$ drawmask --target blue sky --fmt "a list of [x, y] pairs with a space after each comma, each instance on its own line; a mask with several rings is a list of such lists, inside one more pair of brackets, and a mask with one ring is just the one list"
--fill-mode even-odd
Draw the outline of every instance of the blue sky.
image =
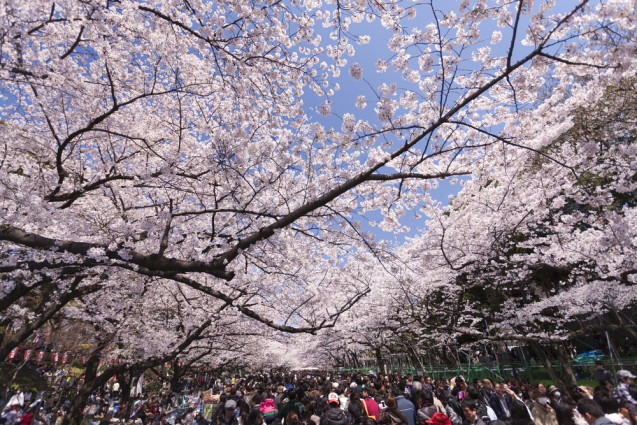
[[[389, 84], [394, 83], [398, 86], [416, 91], [418, 87], [404, 80], [401, 74], [393, 71], [389, 68], [387, 72], [381, 74], [376, 71], [376, 60], [380, 58], [389, 62], [393, 54], [386, 45], [392, 35], [391, 31], [382, 27], [379, 18], [371, 23], [364, 21], [359, 24], [352, 24], [351, 29], [355, 36], [368, 35], [372, 38], [369, 44], [359, 45], [355, 43], [356, 53], [354, 57], [347, 57], [348, 62], [338, 78], [331, 80], [338, 83], [341, 89], [331, 98], [333, 115], [327, 119], [316, 112], [316, 107], [325, 101], [325, 97], [317, 97], [313, 92], [307, 92], [304, 97], [305, 112], [312, 119], [339, 130], [341, 126], [341, 117], [347, 112], [355, 114], [356, 118], [367, 120], [373, 124], [378, 122], [374, 109], [376, 101], [373, 90], [377, 89], [382, 83]], [[504, 55], [507, 51], [512, 33], [511, 27], [497, 28], [494, 22], [485, 22], [480, 27], [482, 41], [477, 47], [490, 46], [494, 55]], [[412, 230], [398, 235], [383, 232], [377, 228], [368, 226], [363, 219], [363, 230], [375, 234], [378, 238], [400, 244], [408, 237], [417, 235], [425, 225], [426, 217], [416, 221], [413, 212], [407, 212], [402, 221]], [[452, 185], [449, 180], [439, 181], [439, 187], [431, 192], [431, 197], [447, 205], [450, 195], [456, 195], [461, 188], [460, 184]], [[520, 41], [526, 36], [525, 29], [528, 23], [528, 14], [521, 19], [514, 50], [514, 60], [528, 54], [530, 47], [521, 45]], [[420, 5], [415, 18], [407, 22], [412, 27], [424, 28], [432, 21], [432, 12], [429, 5]], [[553, 10], [564, 14], [580, 3], [574, 0], [561, 0]], [[348, 72], [351, 65], [356, 62], [363, 68], [363, 79], [356, 81]], [[361, 94], [367, 95], [367, 107], [363, 110], [355, 107], [356, 97]], [[502, 42], [494, 46], [490, 44], [492, 32], [497, 29], [503, 33]], [[477, 64], [471, 60], [472, 49], [464, 54], [463, 68], [470, 69]], [[459, 2], [447, 3], [434, 1], [435, 5], [448, 11], [457, 9]], [[317, 21], [320, 33], [324, 40], [329, 39], [329, 29], [323, 29]], [[367, 218], [377, 222], [382, 220], [380, 213], [369, 214]], [[538, 11], [541, 1], [535, 1], [534, 11]], [[438, 10], [439, 17], [442, 12]]]

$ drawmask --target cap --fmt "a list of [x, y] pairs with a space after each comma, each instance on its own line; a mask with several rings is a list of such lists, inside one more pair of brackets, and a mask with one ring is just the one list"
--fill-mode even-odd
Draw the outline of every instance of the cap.
[[225, 404], [225, 409], [236, 409], [237, 405], [237, 403], [233, 400], [229, 399], [231, 400], [227, 400]]
[[633, 375], [630, 371], [626, 370], [619, 370], [616, 375], [618, 379], [626, 378], [637, 379], [637, 376]]
[[350, 389], [351, 387], [352, 389], [357, 387], [358, 386], [356, 382], [352, 382], [350, 385]]
[[328, 403], [333, 403], [340, 404], [338, 396], [336, 393], [330, 393], [328, 396]]
[[451, 425], [451, 422], [448, 416], [440, 412], [436, 412], [431, 419], [426, 421], [426, 423], [434, 424], [439, 425]]
[[332, 383], [332, 387], [334, 388], [338, 388], [339, 384], [337, 382], [333, 382], [335, 383]]
[[552, 385], [550, 385], [547, 389], [547, 391], [549, 395], [553, 393], [554, 391], [558, 391], [558, 388], [556, 386]]

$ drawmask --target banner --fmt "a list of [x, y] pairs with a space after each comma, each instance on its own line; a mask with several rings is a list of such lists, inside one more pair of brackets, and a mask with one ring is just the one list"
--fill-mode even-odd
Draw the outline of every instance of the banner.
[[86, 362], [86, 356], [81, 356], [81, 363], [84, 365]]
[[18, 347], [14, 348], [9, 354], [9, 360], [13, 360], [13, 359], [16, 355], [18, 351]]
[[59, 357], [59, 353], [57, 352], [53, 353], [52, 352], [52, 357], [54, 364], [57, 364]]
[[32, 353], [32, 350], [28, 350], [30, 349], [26, 350], [25, 349], [24, 358], [25, 363], [30, 357]]
[[37, 360], [37, 364], [39, 364], [42, 360], [44, 355], [44, 351], [40, 351], [38, 354]]
[[62, 360], [62, 364], [65, 364], [67, 361], [68, 357], [68, 353], [64, 353]]

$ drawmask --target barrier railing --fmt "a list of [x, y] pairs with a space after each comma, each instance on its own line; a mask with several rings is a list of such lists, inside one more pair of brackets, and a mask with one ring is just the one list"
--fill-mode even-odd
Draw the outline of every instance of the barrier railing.
[[[388, 367], [388, 373], [398, 373], [402, 375], [410, 374], [414, 375], [422, 373], [435, 379], [444, 378], [448, 379], [461, 374], [468, 381], [475, 379], [489, 378], [494, 380], [515, 379], [528, 379], [532, 382], [551, 379], [548, 370], [541, 363], [527, 362], [511, 362], [513, 363], [471, 364], [462, 364], [454, 369], [443, 365], [424, 365], [424, 367], [414, 367], [409, 365]], [[592, 361], [585, 363], [571, 363], [577, 381], [595, 381], [595, 366]], [[627, 369], [637, 372], [637, 357], [615, 359], [605, 362], [606, 369], [614, 373], [621, 369]], [[338, 368], [333, 371], [340, 373], [350, 373], [355, 371], [366, 374], [371, 370], [376, 373], [380, 372], [379, 368], [372, 365], [364, 368]], [[562, 365], [556, 361], [552, 365], [561, 372]]]

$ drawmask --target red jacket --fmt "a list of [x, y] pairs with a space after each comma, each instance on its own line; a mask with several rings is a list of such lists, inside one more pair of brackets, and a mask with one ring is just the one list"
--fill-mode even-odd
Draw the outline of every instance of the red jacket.
[[373, 418], [378, 422], [380, 418], [379, 419], [380, 412], [380, 408], [377, 402], [371, 397], [368, 397], [361, 401], [361, 402], [365, 411], [367, 416]]

